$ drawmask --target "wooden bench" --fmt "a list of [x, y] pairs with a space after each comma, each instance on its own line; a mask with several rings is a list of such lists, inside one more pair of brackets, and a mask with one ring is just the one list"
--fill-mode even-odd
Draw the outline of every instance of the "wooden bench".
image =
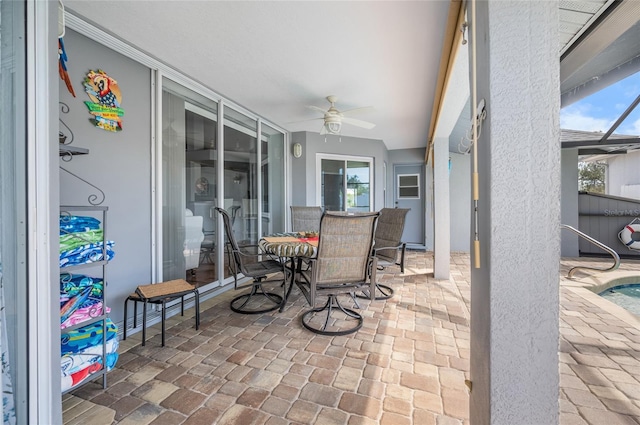
[[129, 301], [134, 301], [134, 314], [133, 327], [137, 328], [137, 303], [142, 301], [143, 305], [142, 330], [142, 346], [145, 346], [146, 334], [147, 303], [162, 305], [161, 317], [162, 329], [161, 334], [162, 342], [162, 346], [165, 346], [165, 331], [166, 309], [166, 303], [181, 297], [181, 315], [184, 316], [184, 296], [193, 293], [195, 298], [195, 310], [196, 330], [199, 329], [200, 318], [199, 315], [199, 294], [197, 288], [182, 279], [177, 279], [169, 281], [155, 284], [141, 285], [137, 287], [135, 292], [129, 295], [124, 302], [124, 317], [123, 340], [126, 340], [127, 322], [127, 305]]

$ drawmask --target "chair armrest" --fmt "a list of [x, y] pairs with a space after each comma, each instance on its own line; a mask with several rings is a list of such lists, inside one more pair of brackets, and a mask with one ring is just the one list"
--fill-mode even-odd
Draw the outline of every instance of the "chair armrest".
[[406, 243], [402, 242], [395, 246], [388, 246], [376, 248], [374, 246], [373, 252], [374, 250], [374, 254], [378, 252], [378, 251], [393, 250], [401, 249], [402, 247], [406, 245]]
[[[244, 257], [251, 257], [266, 256], [271, 259], [279, 261], [278, 257], [271, 254], [262, 250], [259, 245], [253, 244], [251, 245], [247, 245], [239, 246], [239, 250], [233, 251]], [[251, 248], [256, 251], [255, 253], [251, 252], [246, 252], [246, 248]]]

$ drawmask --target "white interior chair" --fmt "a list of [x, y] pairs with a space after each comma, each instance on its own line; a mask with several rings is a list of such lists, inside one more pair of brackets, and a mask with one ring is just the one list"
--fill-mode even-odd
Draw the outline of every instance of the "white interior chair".
[[185, 239], [183, 252], [185, 257], [185, 270], [191, 270], [199, 267], [201, 247], [202, 241], [204, 240], [203, 225], [203, 216], [193, 216], [191, 209], [185, 209]]

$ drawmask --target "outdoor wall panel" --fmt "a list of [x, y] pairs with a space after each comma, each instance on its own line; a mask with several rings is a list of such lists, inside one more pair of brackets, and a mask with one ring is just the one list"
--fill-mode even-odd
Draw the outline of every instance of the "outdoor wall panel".
[[[640, 256], [640, 251], [628, 249], [618, 238], [618, 233], [628, 224], [637, 217], [640, 224], [640, 201], [600, 194], [580, 193], [579, 198], [579, 230], [583, 232], [615, 250], [619, 254], [623, 256]], [[603, 250], [581, 238], [579, 242], [580, 255], [595, 255], [609, 256]]]

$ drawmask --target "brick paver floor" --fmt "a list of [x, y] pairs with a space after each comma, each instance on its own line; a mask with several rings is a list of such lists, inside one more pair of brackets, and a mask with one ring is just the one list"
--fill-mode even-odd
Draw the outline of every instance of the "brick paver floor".
[[[295, 288], [286, 311], [255, 315], [242, 315], [231, 312], [227, 302], [238, 293], [232, 291], [202, 302], [201, 327], [197, 332], [193, 327], [192, 310], [168, 320], [166, 347], [160, 347], [159, 324], [148, 331], [153, 337], [141, 348], [139, 333], [121, 342], [120, 357], [115, 369], [108, 374], [108, 389], [102, 389], [100, 382], [90, 383], [63, 397], [64, 423], [103, 424], [202, 424], [277, 425], [281, 424], [400, 425], [405, 424], [428, 425], [469, 424], [468, 393], [464, 380], [469, 378], [469, 341], [470, 265], [468, 254], [452, 254], [450, 280], [433, 279], [432, 253], [409, 252], [404, 276], [394, 267], [379, 273], [380, 281], [396, 289], [394, 297], [385, 301], [359, 300], [365, 320], [362, 329], [352, 335], [329, 337], [310, 333], [300, 325], [299, 314], [307, 308], [305, 299]], [[588, 287], [594, 283], [587, 279], [568, 280], [561, 278], [560, 357], [560, 420], [561, 425], [588, 424], [640, 424], [640, 322], [638, 318], [594, 294]], [[110, 410], [112, 415], [92, 415], [89, 408], [86, 421], [67, 406], [76, 406], [79, 399]], [[622, 270], [636, 270], [640, 276], [640, 262], [623, 261]], [[567, 268], [584, 260], [563, 261], [561, 275], [566, 275]]]

